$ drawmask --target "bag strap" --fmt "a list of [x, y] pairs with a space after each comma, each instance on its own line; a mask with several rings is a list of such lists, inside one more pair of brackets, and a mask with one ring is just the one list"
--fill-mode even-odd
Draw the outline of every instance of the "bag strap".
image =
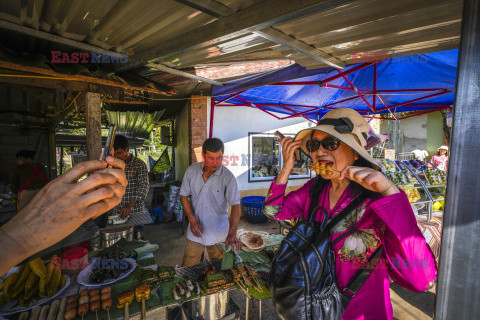
[[383, 251], [383, 245], [380, 245], [369, 258], [365, 266], [357, 271], [343, 290], [343, 294], [347, 295], [350, 299], [354, 297], [364, 284], [375, 268], [377, 264], [371, 265], [372, 261], [377, 261], [380, 257]]
[[339, 213], [329, 221], [326, 227], [326, 230], [330, 230], [337, 224], [347, 216], [353, 210], [358, 206], [365, 201], [366, 197], [363, 193], [358, 196], [351, 202]]

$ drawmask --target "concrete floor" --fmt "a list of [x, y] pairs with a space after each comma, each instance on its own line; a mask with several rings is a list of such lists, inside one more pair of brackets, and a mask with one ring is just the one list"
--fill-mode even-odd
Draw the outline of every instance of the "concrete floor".
[[[158, 245], [159, 249], [154, 252], [155, 259], [158, 265], [180, 266], [182, 262], [185, 243], [185, 237], [182, 233], [181, 223], [172, 222], [167, 224], [145, 226], [144, 233], [145, 239]], [[435, 293], [434, 289], [423, 293], [417, 293], [411, 292], [393, 283], [392, 283], [390, 292], [394, 313], [394, 319], [403, 320], [428, 320], [433, 318]], [[265, 231], [271, 233], [279, 233], [280, 229], [277, 222], [269, 220], [266, 224], [252, 224], [242, 218], [239, 225], [239, 229]], [[262, 302], [262, 319], [267, 320], [276, 319], [280, 319], [277, 315], [270, 298]], [[241, 310], [242, 319], [245, 319], [245, 295], [240, 291], [236, 290], [231, 295]], [[258, 301], [251, 301], [249, 319], [258, 319], [259, 307]]]

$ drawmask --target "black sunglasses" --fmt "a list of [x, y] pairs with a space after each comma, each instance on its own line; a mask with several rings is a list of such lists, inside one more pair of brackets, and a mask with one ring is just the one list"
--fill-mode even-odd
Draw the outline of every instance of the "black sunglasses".
[[310, 152], [312, 153], [318, 150], [321, 145], [325, 150], [329, 151], [333, 151], [337, 149], [339, 146], [341, 141], [339, 139], [332, 136], [329, 136], [320, 141], [319, 140], [311, 139], [306, 141], [306, 149]]

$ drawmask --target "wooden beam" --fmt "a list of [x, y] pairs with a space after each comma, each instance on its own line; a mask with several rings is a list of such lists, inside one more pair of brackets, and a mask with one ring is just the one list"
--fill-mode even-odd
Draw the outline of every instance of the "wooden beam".
[[218, 18], [229, 15], [235, 13], [235, 10], [220, 3], [216, 1], [210, 0], [174, 0], [176, 1], [190, 7], [210, 15]]
[[346, 64], [342, 61], [327, 53], [285, 34], [284, 33], [273, 28], [267, 28], [259, 31], [254, 31], [254, 33], [264, 38], [282, 45], [318, 61], [339, 69], [344, 69]]
[[129, 62], [121, 66], [113, 66], [115, 72], [125, 71], [147, 63], [151, 60], [156, 59], [165, 59], [188, 51], [201, 49], [211, 45], [216, 42], [220, 43], [259, 30], [264, 29], [283, 22], [301, 17], [324, 10], [348, 4], [354, 4], [359, 0], [332, 0], [328, 1], [308, 0], [267, 0], [208, 24], [175, 37], [129, 57]]
[[[166, 95], [167, 93], [156, 89], [145, 87], [137, 87], [122, 83], [92, 77], [76, 75], [70, 75], [59, 73], [49, 69], [27, 66], [22, 65], [0, 60], [0, 68], [8, 69], [13, 70], [44, 75], [60, 80], [80, 82], [84, 82], [108, 86], [135, 90], [148, 92], [157, 94], [162, 95]], [[23, 77], [29, 77], [29, 75], [17, 75]], [[7, 77], [11, 77], [14, 75], [10, 75]], [[44, 79], [48, 81], [48, 77]], [[3, 76], [0, 74], [0, 78]]]
[[115, 100], [107, 99], [103, 99], [102, 102], [106, 103], [123, 104], [141, 104], [148, 105], [149, 103], [150, 102], [144, 101], [125, 101]]
[[42, 88], [55, 89], [71, 91], [75, 91], [88, 92], [86, 91], [95, 92], [103, 92], [99, 86], [95, 86], [87, 83], [64, 81], [66, 80], [48, 79], [22, 78], [16, 78], [10, 77], [6, 78], [0, 76], [0, 82], [3, 83], [21, 85], [37, 87]]
[[94, 160], [99, 159], [101, 152], [102, 145], [101, 144], [101, 98], [99, 94], [87, 92], [84, 97], [86, 114], [85, 115], [86, 128], [87, 152], [87, 156], [88, 160]]

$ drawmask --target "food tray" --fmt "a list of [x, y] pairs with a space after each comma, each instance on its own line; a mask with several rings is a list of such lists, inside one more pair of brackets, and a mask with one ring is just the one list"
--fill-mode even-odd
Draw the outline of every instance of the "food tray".
[[135, 259], [129, 258], [125, 258], [125, 260], [129, 262], [131, 266], [131, 268], [126, 272], [122, 274], [118, 277], [113, 279], [111, 278], [102, 283], [92, 283], [89, 278], [91, 274], [93, 271], [93, 265], [91, 264], [85, 269], [81, 271], [77, 278], [78, 283], [87, 287], [94, 287], [103, 286], [107, 285], [112, 284], [126, 277], [135, 270], [136, 266], [137, 266], [136, 261]]
[[[68, 275], [62, 274], [65, 279], [65, 286], [57, 290], [57, 292], [51, 297], [49, 297], [39, 300], [34, 299], [29, 305], [25, 307], [17, 305], [17, 299], [14, 299], [9, 302], [4, 304], [5, 305], [0, 306], [0, 316], [13, 314], [29, 310], [33, 308], [38, 305], [44, 304], [44, 303], [56, 298], [58, 296], [70, 285], [70, 279]], [[0, 283], [4, 281], [8, 276], [19, 271], [20, 267], [14, 267], [1, 277], [0, 278]]]

